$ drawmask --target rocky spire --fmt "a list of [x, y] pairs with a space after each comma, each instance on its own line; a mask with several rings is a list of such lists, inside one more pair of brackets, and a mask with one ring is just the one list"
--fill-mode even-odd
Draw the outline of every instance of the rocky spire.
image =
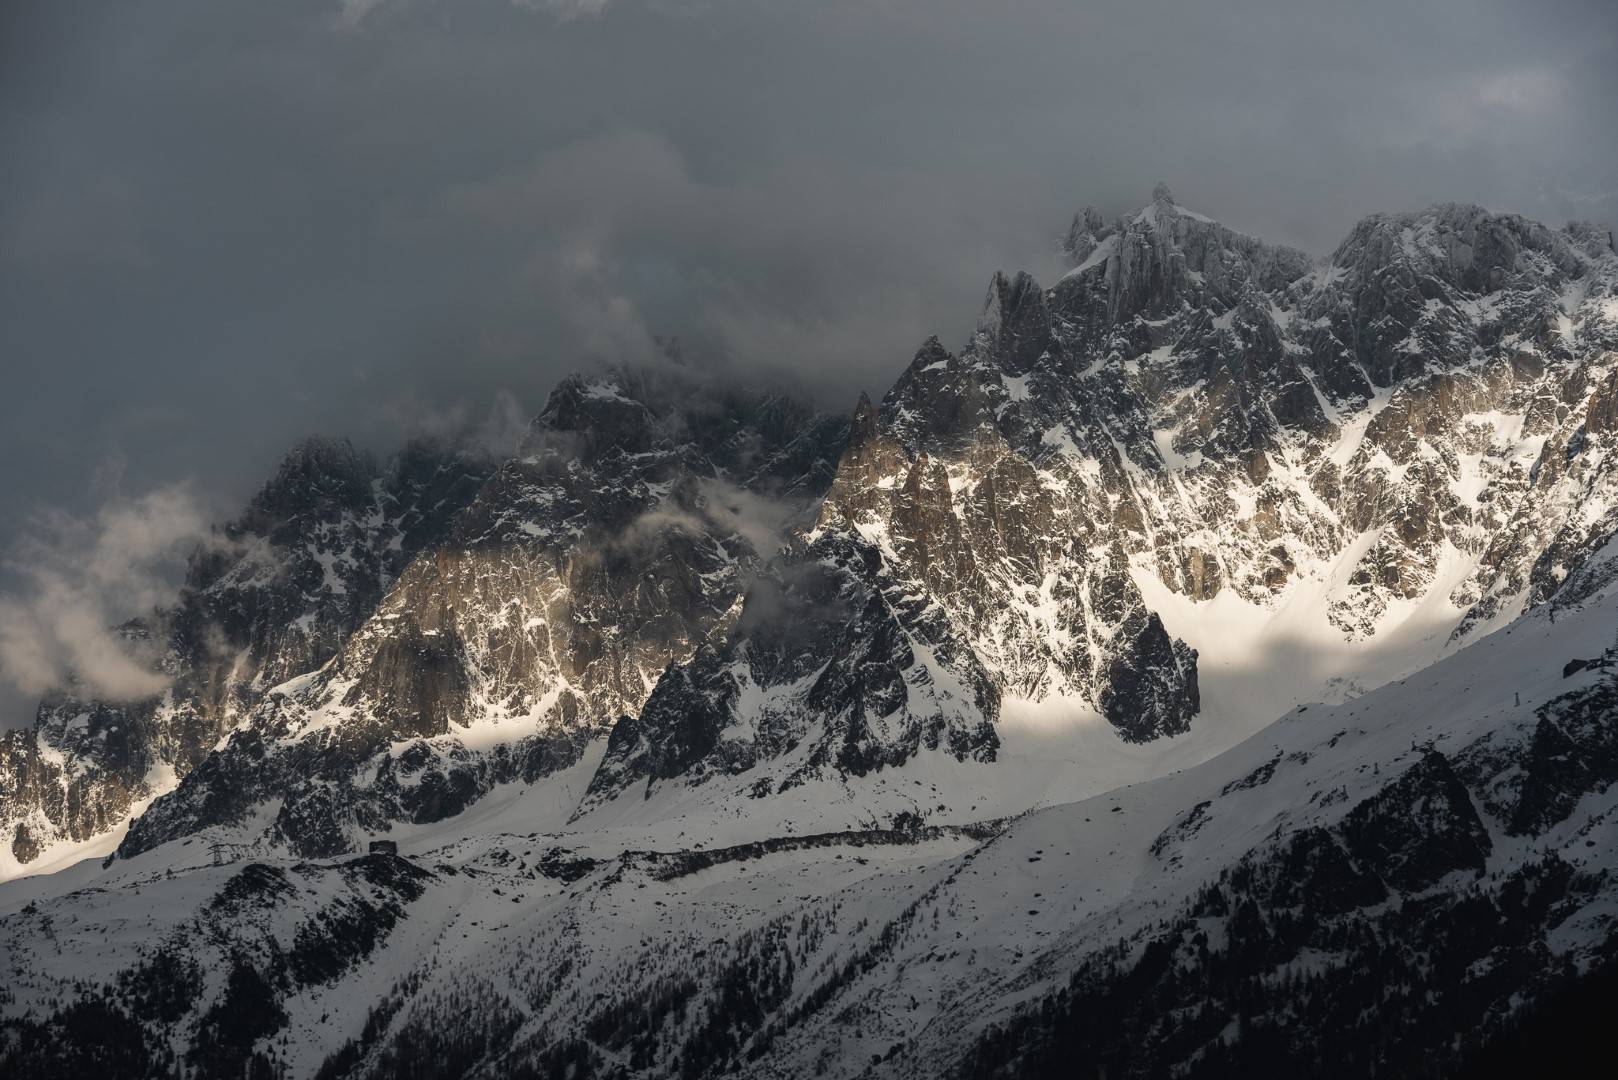
[[876, 425], [876, 412], [868, 393], [862, 390], [859, 397], [854, 414], [853, 424], [850, 434], [850, 443], [861, 442], [874, 430]]
[[1116, 230], [1108, 225], [1100, 212], [1092, 206], [1086, 206], [1075, 214], [1067, 234], [1057, 246], [1075, 265], [1084, 263], [1100, 242]]
[[1021, 375], [1031, 368], [1049, 343], [1050, 317], [1043, 290], [1029, 274], [1020, 271], [1011, 279], [997, 271], [991, 281], [977, 327], [977, 333], [986, 351], [1010, 374]]

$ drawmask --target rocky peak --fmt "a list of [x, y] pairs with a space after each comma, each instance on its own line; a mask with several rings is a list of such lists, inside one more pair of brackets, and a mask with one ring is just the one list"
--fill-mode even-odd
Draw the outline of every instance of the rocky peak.
[[1093, 207], [1087, 206], [1075, 214], [1067, 234], [1059, 243], [1059, 250], [1066, 255], [1075, 267], [1084, 264], [1101, 243], [1116, 232], [1116, 226], [1108, 224], [1101, 213]]
[[578, 456], [587, 462], [612, 451], [630, 454], [643, 452], [651, 446], [655, 436], [655, 418], [645, 403], [627, 394], [619, 379], [610, 375], [591, 377], [574, 374], [564, 379], [550, 395], [544, 408], [532, 424], [518, 451], [520, 456], [533, 456], [547, 453]]
[[848, 446], [854, 448], [865, 445], [876, 430], [878, 419], [876, 410], [868, 394], [862, 390], [853, 413]]
[[1025, 375], [1050, 345], [1050, 313], [1044, 290], [1028, 273], [1020, 272], [1008, 280], [1004, 274], [997, 272], [992, 279], [976, 331], [984, 355], [991, 358], [1013, 376]]
[[305, 513], [330, 513], [339, 508], [352, 509], [362, 505], [371, 497], [371, 484], [380, 471], [374, 459], [345, 438], [309, 437], [298, 444], [285, 456], [274, 476], [251, 502], [250, 513], [281, 521]]
[[571, 375], [554, 391], [519, 448], [519, 460], [548, 467], [644, 471], [658, 463], [728, 477], [730, 482], [802, 496], [823, 491], [848, 430], [846, 420], [821, 414], [789, 395], [733, 382], [685, 366], [623, 367], [592, 376]]
[[[914, 581], [953, 615], [1009, 691], [1061, 685], [1086, 696], [1122, 729], [1142, 710], [1154, 719], [1135, 738], [1182, 729], [1198, 709], [1195, 656], [1143, 602], [1130, 579], [1147, 567], [1169, 589], [1204, 601], [1231, 585], [1249, 602], [1265, 606], [1300, 580], [1341, 573], [1348, 579], [1327, 601], [1329, 625], [1350, 638], [1373, 635], [1393, 607], [1427, 596], [1443, 546], [1476, 554], [1481, 533], [1519, 489], [1505, 443], [1490, 443], [1482, 473], [1501, 482], [1500, 496], [1476, 496], [1449, 455], [1482, 445], [1466, 417], [1526, 410], [1526, 422], [1578, 426], [1579, 354], [1600, 362], [1604, 307], [1614, 266], [1579, 255], [1572, 234], [1462, 206], [1388, 217], [1368, 227], [1374, 239], [1344, 242], [1366, 264], [1363, 276], [1242, 235], [1182, 207], [1161, 187], [1147, 207], [1109, 227], [1091, 210], [1076, 215], [1068, 246], [1080, 265], [1047, 294], [1025, 276], [995, 275], [975, 335], [957, 357], [934, 339], [926, 342], [881, 404], [876, 432], [862, 409], [855, 438], [819, 521], [824, 530], [846, 522], [883, 552], [887, 572]], [[1043, 654], [1049, 631], [1012, 629], [1049, 616], [1020, 611], [1019, 588], [1074, 574], [1089, 599], [1062, 614], [1065, 638], [1085, 646], [1049, 656], [1047, 673], [1028, 671], [1000, 642], [1027, 641], [1019, 655]], [[1503, 274], [1513, 294], [1496, 303], [1466, 289]], [[1409, 257], [1402, 234], [1385, 243], [1389, 222], [1430, 234]], [[1081, 573], [1061, 551], [1061, 538], [1090, 553]], [[1433, 380], [1432, 373], [1482, 364], [1490, 373]], [[1589, 430], [1601, 431], [1609, 409], [1598, 394]], [[1157, 688], [1135, 680], [1143, 670], [1166, 675]], [[1458, 609], [1476, 595], [1469, 584], [1454, 593]], [[1574, 543], [1592, 551], [1599, 527]], [[1338, 558], [1358, 565], [1327, 571]]]
[[[1431, 276], [1472, 293], [1494, 292], [1504, 286], [1523, 268], [1542, 275], [1575, 274], [1580, 266], [1567, 235], [1513, 214], [1494, 214], [1477, 205], [1451, 203], [1415, 212], [1370, 215], [1357, 224], [1332, 257], [1332, 264], [1349, 271], [1358, 283], [1369, 285], [1388, 272]], [[1528, 269], [1521, 264], [1525, 254], [1538, 255], [1542, 261]]]
[[824, 490], [849, 427], [777, 394], [716, 386], [698, 372], [622, 371], [564, 379], [533, 424], [518, 457], [501, 466], [458, 513], [444, 543], [420, 552], [329, 662], [266, 701], [207, 769], [189, 776], [130, 832], [121, 850], [128, 855], [209, 824], [239, 824], [258, 801], [280, 800], [272, 840], [309, 855], [341, 850], [361, 830], [399, 820], [429, 822], [458, 812], [497, 785], [518, 778], [530, 783], [576, 763], [589, 743], [641, 709], [672, 663], [682, 663], [736, 618], [747, 582], [776, 540], [772, 529]]
[[[1102, 321], [1107, 327], [1140, 316], [1157, 319], [1173, 313], [1182, 302], [1198, 307], [1211, 301], [1222, 309], [1235, 305], [1249, 287], [1270, 290], [1283, 287], [1308, 272], [1312, 261], [1301, 252], [1265, 243], [1225, 227], [1210, 218], [1177, 205], [1166, 185], [1159, 183], [1149, 204], [1110, 227], [1100, 226], [1100, 215], [1087, 208], [1076, 217], [1064, 247], [1076, 265], [1058, 292], [1066, 315]], [[1091, 307], [1097, 300], [1103, 305], [1099, 311]]]
[[1378, 388], [1472, 365], [1480, 352], [1512, 351], [1531, 364], [1564, 363], [1574, 360], [1573, 322], [1594, 323], [1579, 312], [1584, 302], [1604, 292], [1612, 276], [1611, 249], [1585, 231], [1554, 230], [1512, 214], [1494, 214], [1470, 204], [1443, 204], [1418, 212], [1373, 215], [1358, 223], [1332, 257], [1330, 270], [1305, 302], [1306, 314], [1319, 320], [1347, 319], [1355, 329], [1333, 329], [1346, 342], [1355, 363]]

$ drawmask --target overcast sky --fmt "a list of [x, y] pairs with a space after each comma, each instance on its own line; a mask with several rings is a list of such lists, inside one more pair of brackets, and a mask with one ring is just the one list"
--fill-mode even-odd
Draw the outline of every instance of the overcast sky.
[[[1054, 239], [1086, 202], [1111, 214], [1147, 202], [1154, 181], [1167, 180], [1180, 202], [1254, 234], [1325, 254], [1362, 214], [1461, 199], [1550, 221], [1618, 218], [1618, 5], [1608, 0], [929, 2], [918, 0], [259, 0], [5, 0], [0, 22], [0, 550], [75, 531], [33, 516], [50, 506], [74, 515], [93, 544], [95, 514], [179, 486], [213, 514], [240, 504], [297, 436], [332, 432], [383, 450], [413, 429], [482, 418], [513, 398], [532, 413], [560, 373], [648, 353], [651, 335], [678, 335], [688, 356], [798, 382], [829, 407], [848, 408], [862, 388], [879, 395], [928, 333], [961, 342], [995, 268], [1054, 271]], [[0, 696], [0, 724], [19, 720], [18, 706]], [[31, 588], [13, 559], [7, 589]]]

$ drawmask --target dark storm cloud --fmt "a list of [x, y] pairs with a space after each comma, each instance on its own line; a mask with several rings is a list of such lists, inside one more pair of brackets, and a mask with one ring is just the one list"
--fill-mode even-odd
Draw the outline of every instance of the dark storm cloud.
[[830, 406], [846, 408], [861, 388], [880, 393], [926, 334], [961, 340], [994, 268], [1054, 272], [1053, 239], [1084, 202], [1113, 213], [1143, 202], [1159, 177], [1187, 204], [1267, 238], [1327, 252], [1362, 213], [1459, 198], [1552, 220], [1618, 218], [1618, 46], [1611, 3], [1368, 2], [1046, 3], [500, 0], [300, 0], [286, 2], [17, 0], [0, 13], [0, 545], [26, 509], [54, 503], [89, 518], [115, 471], [125, 497], [179, 482], [226, 503], [244, 496], [294, 437], [323, 430], [384, 448], [407, 430], [463, 423], [505, 433], [513, 411], [536, 411], [558, 374], [591, 363], [651, 356], [654, 335], [679, 335], [689, 356], [800, 384]]

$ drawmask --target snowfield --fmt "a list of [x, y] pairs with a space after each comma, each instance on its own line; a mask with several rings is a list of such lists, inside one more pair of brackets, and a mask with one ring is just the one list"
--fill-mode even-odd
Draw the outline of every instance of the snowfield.
[[[319, 974], [279, 998], [286, 1017], [261, 1043], [291, 1075], [309, 1075], [351, 1040], [360, 1041], [380, 1002], [397, 1000], [390, 1026], [369, 1039], [372, 1052], [409, 1025], [456, 1025], [456, 1008], [487, 995], [507, 1021], [488, 1061], [579, 1032], [616, 1001], [652, 1002], [657, 988], [691, 980], [684, 1013], [657, 1028], [647, 1074], [670, 1071], [679, 1039], [712, 1006], [749, 940], [779, 938], [779, 981], [752, 1033], [776, 1032], [750, 1070], [754, 1076], [857, 1075], [896, 1044], [915, 1049], [892, 1059], [895, 1075], [939, 1075], [960, 1058], [983, 1030], [1056, 989], [1082, 957], [1170, 918], [1221, 871], [1306, 829], [1331, 826], [1434, 750], [1455, 758], [1483, 740], [1515, 737], [1551, 699], [1612, 679], [1594, 668], [1561, 677], [1567, 660], [1598, 656], [1613, 645], [1618, 609], [1609, 596], [1579, 612], [1525, 618], [1409, 677], [1341, 704], [1299, 706], [1231, 749], [1191, 768], [959, 831], [784, 833], [735, 848], [721, 822], [565, 822], [560, 803], [535, 804], [536, 790], [494, 794], [470, 814], [398, 837], [401, 854], [314, 861], [269, 858], [213, 865], [206, 834], [101, 868], [95, 861], [0, 886], [9, 1019], [39, 1014], [88, 986], [109, 985], [158, 954], [196, 964], [198, 1001], [208, 1001], [236, 962], [271, 965], [331, 930], [311, 966]], [[1537, 836], [1511, 837], [1502, 821], [1484, 814], [1492, 846], [1485, 873], [1498, 876], [1552, 850], [1583, 871], [1618, 866], [1617, 789], [1587, 793], [1563, 822]], [[1580, 964], [1607, 939], [1618, 900], [1608, 889], [1563, 923], [1547, 947]], [[999, 786], [1043, 791], [1039, 757], [1006, 756], [995, 772]], [[343, 914], [378, 928], [374, 943], [345, 955]], [[195, 1014], [166, 1027], [176, 1055], [188, 1045]]]

